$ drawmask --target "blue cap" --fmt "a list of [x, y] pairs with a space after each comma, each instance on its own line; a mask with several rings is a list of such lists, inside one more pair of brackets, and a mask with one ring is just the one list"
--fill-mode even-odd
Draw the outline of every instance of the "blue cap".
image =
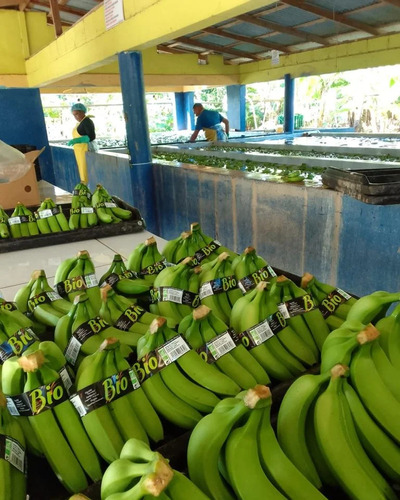
[[87, 112], [87, 108], [81, 103], [78, 102], [78, 103], [73, 104], [71, 108], [71, 112], [74, 111], [81, 111], [85, 113]]

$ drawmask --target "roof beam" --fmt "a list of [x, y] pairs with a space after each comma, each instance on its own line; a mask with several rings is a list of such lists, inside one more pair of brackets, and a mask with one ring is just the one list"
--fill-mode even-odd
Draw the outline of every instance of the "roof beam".
[[260, 60], [265, 59], [256, 54], [252, 54], [240, 51], [235, 49], [225, 48], [221, 46], [216, 45], [205, 42], [194, 40], [190, 38], [186, 37], [180, 37], [175, 39], [177, 41], [190, 46], [197, 47], [212, 51], [218, 53], [224, 53], [232, 55], [238, 57], [242, 57], [248, 59], [256, 60]]
[[384, 3], [385, 3], [393, 5], [397, 7], [400, 7], [400, 0], [381, 0], [383, 4]]
[[289, 52], [289, 50], [286, 46], [279, 44], [272, 43], [268, 43], [262, 40], [255, 38], [244, 36], [226, 31], [218, 28], [214, 28], [210, 27], [211, 28], [204, 28], [202, 31], [206, 33], [214, 34], [222, 37], [229, 38], [246, 43], [248, 43], [262, 47], [271, 50], [278, 50], [282, 52]]
[[5, 7], [7, 7], [19, 5], [20, 1], [21, 0], [0, 0], [0, 8]]
[[50, 4], [50, 14], [53, 20], [56, 37], [60, 36], [63, 32], [62, 27], [60, 15], [59, 8], [57, 1], [58, 0], [49, 0]]
[[246, 14], [236, 17], [244, 22], [255, 25], [267, 28], [277, 32], [289, 34], [304, 40], [308, 41], [312, 41], [321, 45], [329, 45], [329, 42], [322, 37], [315, 35], [303, 32], [294, 28], [288, 27], [253, 16]]
[[196, 54], [200, 54], [197, 52], [192, 51], [185, 49], [182, 48], [182, 49], [171, 47], [164, 45], [157, 45], [157, 52], [159, 52], [171, 54], [182, 54], [187, 53], [191, 54], [195, 53]]
[[[59, 11], [68, 13], [81, 17], [87, 14], [88, 12], [84, 10], [71, 7], [65, 5], [63, 6], [59, 6]], [[49, 9], [49, 4], [46, 2], [39, 0], [31, 0], [30, 4], [39, 6], [44, 7]]]
[[[380, 35], [380, 31], [366, 24], [353, 20], [348, 19], [345, 15], [325, 9], [319, 7], [315, 5], [311, 4], [305, 0], [282, 0], [285, 4], [293, 6], [302, 10], [307, 11], [319, 16], [350, 27], [356, 30], [366, 32], [372, 35]], [[351, 14], [351, 11], [345, 14]]]
[[30, 2], [30, 0], [22, 1], [20, 0], [19, 6], [19, 10], [22, 11], [23, 11], [29, 6]]

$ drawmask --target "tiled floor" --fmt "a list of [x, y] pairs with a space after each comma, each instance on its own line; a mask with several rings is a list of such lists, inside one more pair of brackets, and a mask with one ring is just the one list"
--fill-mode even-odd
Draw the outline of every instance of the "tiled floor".
[[[88, 250], [95, 266], [97, 279], [109, 268], [115, 253], [119, 253], [126, 259], [136, 246], [153, 235], [147, 231], [142, 232], [85, 241], [68, 243], [34, 249], [23, 250], [0, 254], [0, 292], [6, 300], [12, 300], [20, 286], [28, 282], [33, 271], [39, 269], [44, 269], [51, 285], [53, 285], [53, 278], [59, 264], [67, 258], [73, 257], [79, 250]], [[46, 182], [40, 181], [39, 183], [41, 198], [50, 197], [58, 203], [65, 203], [70, 201], [70, 194], [52, 186]], [[159, 250], [161, 251], [165, 243], [163, 239], [156, 236]]]

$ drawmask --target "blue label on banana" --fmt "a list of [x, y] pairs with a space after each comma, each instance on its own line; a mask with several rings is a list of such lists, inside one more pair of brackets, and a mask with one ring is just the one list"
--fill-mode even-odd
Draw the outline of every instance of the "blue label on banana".
[[67, 360], [70, 364], [74, 366], [78, 357], [82, 345], [86, 342], [88, 338], [98, 334], [110, 326], [105, 320], [98, 316], [87, 321], [83, 323], [73, 332], [65, 349], [64, 354]]
[[267, 341], [286, 327], [287, 325], [286, 321], [282, 314], [278, 311], [259, 323], [248, 329], [242, 332], [237, 334], [244, 346], [249, 350], [250, 350]]
[[60, 213], [61, 211], [59, 207], [54, 207], [52, 208], [41, 210], [36, 211], [34, 214], [37, 220], [38, 219], [43, 219], [51, 217]]
[[199, 295], [193, 292], [186, 290], [176, 288], [172, 287], [159, 287], [153, 289], [156, 294], [156, 301], [161, 302], [175, 302], [173, 303], [188, 305], [194, 308], [198, 307], [200, 303], [200, 299]]
[[87, 275], [79, 276], [67, 279], [64, 281], [57, 283], [54, 287], [58, 294], [62, 297], [67, 295], [70, 293], [98, 286], [98, 282], [95, 274], [91, 274]]
[[45, 303], [50, 303], [53, 301], [61, 299], [61, 296], [56, 292], [41, 292], [41, 293], [34, 296], [28, 300], [28, 307], [31, 312], [37, 307]]
[[100, 202], [96, 204], [96, 208], [117, 208], [117, 204], [114, 202], [110, 202], [104, 201], [106, 202]]
[[60, 404], [68, 399], [68, 395], [61, 378], [49, 384], [37, 388], [31, 391], [15, 396], [6, 396], [7, 407], [11, 415], [16, 416], [34, 416], [49, 410]]
[[215, 253], [218, 248], [221, 247], [221, 243], [216, 240], [214, 240], [208, 244], [204, 247], [201, 248], [195, 252], [194, 256], [192, 256], [193, 260], [192, 262], [193, 266], [196, 266], [200, 264], [204, 259], [208, 257], [213, 253]]
[[162, 259], [164, 260], [160, 261], [148, 266], [140, 271], [140, 276], [159, 274], [163, 269], [167, 267], [167, 263], [166, 259]]
[[133, 369], [129, 369], [115, 374], [103, 380], [90, 385], [70, 396], [70, 400], [78, 412], [81, 418], [85, 415], [122, 397], [139, 388], [140, 386], [137, 375]]
[[94, 209], [93, 207], [89, 207], [83, 206], [79, 208], [70, 208], [70, 215], [85, 214], [87, 214], [94, 213]]
[[114, 326], [119, 329], [124, 331], [128, 331], [130, 327], [140, 319], [146, 311], [145, 309], [135, 304], [127, 308], [117, 320]]
[[238, 288], [238, 283], [236, 277], [233, 275], [215, 279], [204, 283], [200, 286], [199, 293], [200, 300], [209, 296], [230, 291], [230, 290]]
[[27, 457], [25, 448], [15, 439], [9, 436], [4, 435], [0, 433], [0, 459], [3, 459], [7, 461], [14, 467], [20, 471], [25, 474], [27, 473]]
[[238, 285], [241, 290], [243, 294], [256, 287], [256, 285], [262, 281], [268, 281], [268, 278], [277, 276], [275, 272], [271, 266], [267, 265], [253, 273], [240, 279]]
[[319, 308], [324, 318], [324, 319], [328, 317], [333, 314], [338, 307], [343, 303], [348, 301], [352, 297], [348, 293], [338, 288], [332, 292], [325, 297], [320, 303]]
[[2, 301], [4, 302], [0, 302], [0, 310], [14, 311], [17, 310], [16, 304], [14, 302]]
[[278, 304], [278, 308], [281, 313], [285, 319], [288, 319], [295, 316], [304, 314], [316, 308], [316, 306], [310, 294], [303, 295], [305, 296], [292, 299], [288, 301]]
[[210, 341], [195, 351], [209, 364], [213, 364], [224, 355], [232, 351], [235, 347], [241, 343], [241, 340], [233, 329], [228, 329], [227, 331], [220, 334]]
[[123, 279], [130, 279], [134, 280], [139, 278], [138, 274], [133, 271], [127, 270], [120, 274], [116, 273], [111, 273], [105, 280], [103, 284], [103, 285], [108, 284], [113, 287], [119, 281]]
[[7, 341], [1, 344], [0, 345], [0, 364], [4, 363], [7, 359], [13, 356], [20, 356], [35, 342], [40, 340], [29, 326], [28, 328], [22, 328], [16, 332], [15, 332], [13, 336], [9, 337]]
[[178, 359], [190, 350], [190, 347], [181, 335], [177, 335], [136, 361], [133, 365], [141, 384], [146, 380], [157, 373], [170, 364]]

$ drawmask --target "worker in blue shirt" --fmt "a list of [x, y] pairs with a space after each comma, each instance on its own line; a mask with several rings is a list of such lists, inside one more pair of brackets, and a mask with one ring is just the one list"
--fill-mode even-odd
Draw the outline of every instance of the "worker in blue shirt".
[[[194, 142], [199, 134], [200, 130], [204, 131], [207, 141], [226, 141], [229, 136], [229, 121], [225, 118], [217, 111], [205, 109], [201, 103], [195, 103], [193, 107], [194, 114], [197, 116], [195, 130], [190, 138], [189, 142]], [[225, 131], [221, 124], [222, 122], [225, 126]]]

